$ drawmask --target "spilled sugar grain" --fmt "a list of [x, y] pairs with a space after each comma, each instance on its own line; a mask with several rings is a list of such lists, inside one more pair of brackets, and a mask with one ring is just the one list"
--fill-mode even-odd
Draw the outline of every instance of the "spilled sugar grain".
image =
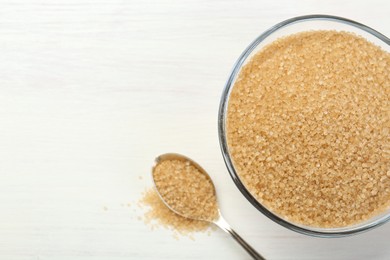
[[390, 203], [390, 54], [364, 39], [351, 33], [331, 31], [311, 31], [280, 38], [262, 49], [243, 67], [232, 90], [229, 102], [227, 116], [227, 137], [230, 152], [239, 177], [254, 197], [274, 212], [294, 222], [317, 227], [339, 227], [351, 225], [364, 221], [389, 209]]
[[143, 196], [139, 202], [146, 210], [142, 220], [153, 229], [161, 226], [173, 231], [173, 235], [175, 239], [179, 239], [179, 235], [186, 236], [192, 239], [195, 232], [208, 232], [208, 235], [210, 230], [214, 230], [214, 227], [211, 227], [209, 223], [204, 221], [190, 220], [192, 219], [185, 218], [175, 213], [166, 206], [161, 199], [155, 190], [152, 188], [144, 192]]

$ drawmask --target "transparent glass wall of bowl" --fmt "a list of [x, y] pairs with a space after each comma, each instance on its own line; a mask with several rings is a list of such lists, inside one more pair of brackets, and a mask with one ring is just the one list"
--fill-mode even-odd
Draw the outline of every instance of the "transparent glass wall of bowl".
[[371, 28], [359, 23], [344, 18], [325, 15], [308, 15], [294, 18], [284, 21], [272, 27], [254, 40], [241, 55], [234, 66], [225, 87], [221, 100], [218, 123], [219, 137], [222, 152], [226, 165], [231, 176], [236, 185], [241, 192], [248, 200], [254, 206], [260, 211], [272, 220], [285, 227], [294, 231], [308, 235], [323, 237], [337, 237], [350, 235], [360, 233], [381, 225], [390, 220], [390, 208], [386, 212], [356, 225], [339, 228], [320, 228], [308, 226], [290, 222], [282, 217], [270, 211], [253, 197], [241, 181], [234, 167], [227, 142], [226, 133], [226, 117], [228, 104], [231, 91], [242, 67], [250, 60], [252, 56], [262, 49], [266, 45], [281, 37], [305, 31], [316, 30], [331, 30], [352, 32], [365, 38], [376, 45], [389, 52], [390, 52], [390, 39]]

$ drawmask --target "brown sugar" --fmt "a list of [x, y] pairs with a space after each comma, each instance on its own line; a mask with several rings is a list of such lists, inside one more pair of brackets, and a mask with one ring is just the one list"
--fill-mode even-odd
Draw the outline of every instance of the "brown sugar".
[[171, 159], [160, 162], [154, 169], [153, 176], [156, 187], [164, 201], [175, 211], [184, 216], [195, 219], [211, 221], [215, 220], [218, 216], [218, 210], [216, 196], [214, 186], [209, 176], [202, 172], [188, 161], [178, 160]]
[[174, 231], [176, 239], [178, 234], [187, 235], [191, 237], [192, 232], [210, 230], [210, 222], [218, 217], [218, 210], [215, 191], [213, 184], [210, 178], [199, 170], [188, 161], [176, 160], [166, 160], [161, 162], [154, 168], [153, 175], [155, 184], [161, 196], [170, 207], [180, 214], [176, 213], [166, 206], [155, 189], [151, 189], [145, 192], [139, 204], [148, 206], [148, 211], [145, 212], [144, 221], [154, 227], [158, 224]]
[[178, 234], [186, 235], [190, 236], [193, 232], [209, 230], [210, 224], [209, 222], [195, 220], [183, 217], [177, 214], [168, 208], [163, 202], [159, 196], [155, 189], [149, 189], [144, 193], [140, 203], [148, 207], [148, 210], [146, 211], [143, 219], [145, 223], [151, 225], [153, 229], [156, 226], [162, 226], [174, 231], [176, 238]]
[[228, 106], [227, 119], [227, 141], [234, 165], [241, 180], [255, 198], [273, 212], [292, 222], [319, 227], [341, 227], [355, 224], [366, 220], [389, 209], [390, 205], [390, 140], [389, 136], [390, 122], [390, 54], [361, 37], [347, 32], [325, 31], [309, 31], [288, 36], [277, 40], [265, 47], [251, 58], [249, 62], [242, 68], [232, 90]]

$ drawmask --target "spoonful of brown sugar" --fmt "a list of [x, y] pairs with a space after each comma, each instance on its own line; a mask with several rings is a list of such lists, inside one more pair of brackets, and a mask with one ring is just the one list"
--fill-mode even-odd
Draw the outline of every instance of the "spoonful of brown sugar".
[[216, 193], [214, 185], [210, 177], [202, 167], [190, 159], [180, 154], [169, 153], [157, 157], [152, 172], [152, 176], [157, 192], [166, 206], [176, 213], [184, 217], [197, 220], [205, 221], [213, 223], [229, 234], [255, 259], [265, 259], [257, 252], [237, 234], [223, 218], [218, 207]]

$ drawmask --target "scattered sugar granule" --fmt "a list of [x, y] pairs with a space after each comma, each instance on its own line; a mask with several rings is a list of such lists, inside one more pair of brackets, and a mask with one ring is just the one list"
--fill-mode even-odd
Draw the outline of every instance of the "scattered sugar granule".
[[192, 233], [202, 231], [200, 232], [204, 232], [210, 230], [210, 222], [194, 220], [187, 218], [181, 216], [175, 213], [166, 206], [161, 199], [157, 193], [154, 189], [148, 189], [143, 195], [140, 201], [141, 205], [147, 208], [147, 209], [142, 219], [148, 225], [152, 227], [162, 226], [173, 231], [173, 235], [177, 240], [179, 234], [189, 237]]

